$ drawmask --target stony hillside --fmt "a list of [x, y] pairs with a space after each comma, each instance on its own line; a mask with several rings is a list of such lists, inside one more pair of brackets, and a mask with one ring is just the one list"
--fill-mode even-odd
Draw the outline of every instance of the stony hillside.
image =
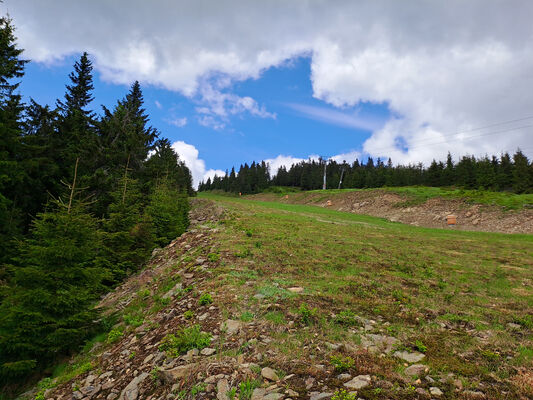
[[[460, 198], [450, 198], [436, 197], [421, 201], [407, 195], [388, 190], [374, 189], [372, 190], [346, 191], [327, 191], [326, 193], [318, 191], [293, 193], [283, 195], [268, 193], [255, 195], [247, 197], [265, 201], [278, 201], [293, 204], [312, 204], [337, 210], [386, 218], [391, 221], [405, 223], [410, 225], [461, 230], [509, 233], [533, 233], [533, 208], [522, 208], [515, 210], [509, 210], [497, 205], [490, 205], [473, 202]], [[456, 215], [457, 222], [453, 227], [447, 225], [446, 217], [451, 214]]]
[[[366, 232], [365, 247], [374, 248], [373, 236], [384, 238], [388, 232], [382, 222], [342, 220], [325, 215], [313, 215], [307, 210], [299, 216], [295, 210], [274, 211], [236, 200], [217, 202], [195, 199], [189, 231], [165, 248], [155, 251], [148, 267], [101, 300], [99, 305], [105, 318], [117, 317], [117, 323], [102, 339], [72, 359], [56, 378], [43, 380], [38, 389], [26, 394], [26, 398], [62, 400], [103, 399], [111, 400], [232, 399], [252, 400], [311, 399], [492, 399], [501, 398], [524, 399], [533, 394], [533, 375], [530, 370], [532, 321], [527, 316], [531, 308], [531, 272], [522, 268], [533, 261], [530, 242], [500, 242], [500, 257], [506, 257], [505, 264], [517, 271], [512, 285], [506, 289], [521, 294], [524, 300], [509, 300], [498, 292], [490, 293], [494, 307], [485, 315], [469, 315], [477, 306], [456, 303], [441, 289], [453, 282], [443, 266], [440, 281], [429, 272], [434, 261], [426, 255], [423, 280], [430, 283], [436, 278], [435, 294], [427, 294], [435, 303], [426, 302], [422, 283], [408, 281], [419, 273], [395, 274], [377, 284], [362, 270], [344, 275], [324, 275], [322, 266], [328, 264], [328, 274], [336, 274], [352, 264], [363, 263], [381, 275], [385, 264], [392, 262], [382, 248], [382, 259], [371, 261], [362, 251], [359, 262], [345, 253], [340, 264], [334, 257], [340, 252], [323, 248], [325, 241], [337, 242], [347, 249], [354, 249], [354, 245], [344, 241], [362, 237], [356, 232]], [[471, 246], [473, 253], [491, 253], [480, 248], [485, 243], [474, 238]], [[465, 295], [469, 289], [473, 297], [477, 290], [472, 284], [468, 290], [459, 285], [455, 288]], [[405, 291], [385, 286], [395, 282], [405, 284]], [[407, 241], [407, 234], [395, 230], [394, 238]], [[442, 252], [463, 250], [454, 242]], [[316, 236], [317, 228], [322, 230], [322, 239]], [[309, 227], [313, 233], [309, 236], [304, 231]]]

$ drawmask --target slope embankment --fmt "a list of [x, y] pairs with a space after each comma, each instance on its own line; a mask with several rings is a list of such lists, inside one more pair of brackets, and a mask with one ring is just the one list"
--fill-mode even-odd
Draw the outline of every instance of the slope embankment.
[[[336, 210], [385, 218], [394, 222], [399, 222], [416, 226], [474, 231], [511, 233], [526, 233], [533, 234], [533, 208], [520, 207], [516, 209], [509, 209], [495, 204], [491, 205], [479, 203], [459, 196], [455, 197], [442, 197], [438, 196], [422, 199], [405, 194], [383, 189], [372, 190], [340, 191], [316, 191], [281, 194], [268, 193], [246, 196], [248, 198], [263, 201], [275, 201], [291, 204], [304, 204], [321, 206]], [[447, 225], [447, 215], [454, 215], [457, 222], [453, 225]]]
[[202, 195], [211, 199], [194, 199], [190, 229], [164, 249], [157, 250], [146, 267], [102, 299], [98, 306], [111, 325], [106, 335], [95, 340], [25, 398], [64, 400], [142, 400], [205, 399], [231, 400], [362, 399], [525, 399], [533, 394], [532, 314], [533, 248], [530, 236], [420, 229], [375, 218], [308, 206], [250, 201], [243, 199]]

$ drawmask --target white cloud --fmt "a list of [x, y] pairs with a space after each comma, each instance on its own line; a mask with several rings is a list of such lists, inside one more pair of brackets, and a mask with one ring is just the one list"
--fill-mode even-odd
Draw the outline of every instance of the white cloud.
[[287, 103], [286, 106], [296, 111], [300, 114], [314, 120], [320, 121], [347, 128], [352, 128], [373, 131], [381, 127], [385, 123], [374, 118], [361, 116], [354, 113], [348, 113], [334, 110], [330, 108], [313, 106], [303, 104]]
[[[392, 156], [395, 163], [442, 157], [448, 149], [457, 154], [471, 153], [482, 154], [515, 149], [518, 145], [533, 154], [533, 136], [529, 127], [487, 136], [460, 135], [449, 136], [450, 132], [465, 130], [532, 114], [533, 106], [533, 23], [533, 1], [450, 0], [446, 2], [379, 0], [369, 2], [343, 1], [263, 1], [236, 0], [229, 2], [196, 1], [192, 2], [124, 0], [82, 2], [67, 0], [48, 2], [29, 0], [6, 0], [2, 6], [7, 8], [14, 19], [20, 44], [27, 50], [26, 56], [38, 62], [53, 62], [69, 54], [86, 50], [94, 56], [95, 66], [108, 81], [130, 84], [135, 79], [182, 93], [199, 101], [200, 123], [220, 129], [226, 125], [229, 117], [240, 113], [269, 118], [273, 116], [250, 97], [230, 94], [231, 84], [247, 79], [257, 79], [268, 68], [281, 65], [289, 59], [305, 54], [311, 58], [311, 80], [314, 96], [337, 107], [352, 106], [362, 102], [387, 103], [396, 117], [378, 129], [364, 145], [364, 150], [375, 156]], [[216, 75], [216, 88], [204, 84]]]
[[318, 160], [319, 156], [313, 154], [304, 159], [305, 158], [300, 158], [287, 155], [279, 155], [274, 158], [263, 160], [268, 164], [269, 168], [270, 175], [272, 176], [276, 175], [280, 167], [284, 166], [288, 169], [294, 164], [307, 160], [311, 159], [312, 160]]
[[193, 185], [196, 189], [200, 181], [205, 180], [209, 177], [213, 177], [216, 173], [219, 177], [225, 175], [225, 171], [210, 169], [206, 171], [205, 161], [199, 158], [199, 151], [192, 145], [181, 141], [177, 141], [172, 144], [172, 148], [176, 151], [180, 158], [190, 170], [193, 178]]
[[156, 102], [154, 102], [156, 106], [158, 109], [162, 109], [163, 107], [161, 103], [157, 100], [154, 101]]
[[187, 126], [187, 117], [183, 117], [181, 118], [175, 118], [165, 119], [165, 123], [166, 122], [169, 124], [179, 128], [184, 127], [186, 124]]

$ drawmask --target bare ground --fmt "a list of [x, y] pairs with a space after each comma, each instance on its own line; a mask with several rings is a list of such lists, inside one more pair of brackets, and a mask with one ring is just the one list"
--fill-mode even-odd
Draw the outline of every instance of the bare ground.
[[[468, 201], [457, 199], [431, 198], [421, 204], [410, 205], [407, 197], [384, 190], [378, 189], [371, 190], [325, 194], [317, 192], [311, 192], [293, 193], [283, 196], [268, 193], [249, 196], [246, 198], [263, 201], [276, 201], [294, 204], [304, 204], [321, 206], [336, 210], [385, 218], [394, 222], [399, 222], [416, 226], [474, 231], [533, 234], [533, 209], [511, 210], [506, 210], [502, 207], [468, 203]], [[451, 214], [456, 216], [456, 224], [452, 226], [446, 224], [446, 216]]]

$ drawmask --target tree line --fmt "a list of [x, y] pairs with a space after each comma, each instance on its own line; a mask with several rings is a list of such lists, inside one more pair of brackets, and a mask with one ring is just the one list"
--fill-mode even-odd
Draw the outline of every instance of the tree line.
[[112, 109], [104, 108], [98, 115], [91, 107], [93, 100], [93, 68], [88, 54], [84, 53], [74, 65], [64, 97], [52, 106], [39, 104], [32, 99], [24, 103], [19, 88], [28, 61], [22, 58], [23, 49], [17, 48], [12, 22], [3, 16], [0, 24], [0, 384], [12, 386], [26, 381], [70, 351], [78, 349], [88, 336], [100, 329], [96, 312], [92, 306], [99, 297], [145, 263], [155, 247], [162, 247], [185, 231], [188, 225], [189, 195], [193, 195], [191, 173], [172, 148], [170, 142], [149, 124], [140, 84], [136, 81]]
[[422, 185], [439, 187], [446, 186], [453, 186], [469, 189], [479, 189], [495, 191], [511, 191], [517, 193], [533, 193], [533, 162], [529, 161], [522, 151], [518, 150], [512, 156], [505, 152], [502, 156], [483, 157], [465, 156], [455, 163], [449, 153], [445, 162], [433, 160], [427, 168], [422, 163], [405, 165], [393, 165], [390, 157], [386, 164], [379, 158], [375, 161], [370, 157], [364, 162], [356, 159], [353, 163], [309, 159], [295, 164], [288, 169], [282, 165], [274, 176], [270, 176], [268, 167], [264, 162], [241, 165], [237, 174], [234, 168], [223, 176], [216, 176], [199, 184], [198, 191], [221, 190], [228, 192], [247, 194], [258, 193], [272, 186], [298, 187], [304, 190], [322, 189], [325, 168], [327, 189], [348, 188], [372, 188]]

